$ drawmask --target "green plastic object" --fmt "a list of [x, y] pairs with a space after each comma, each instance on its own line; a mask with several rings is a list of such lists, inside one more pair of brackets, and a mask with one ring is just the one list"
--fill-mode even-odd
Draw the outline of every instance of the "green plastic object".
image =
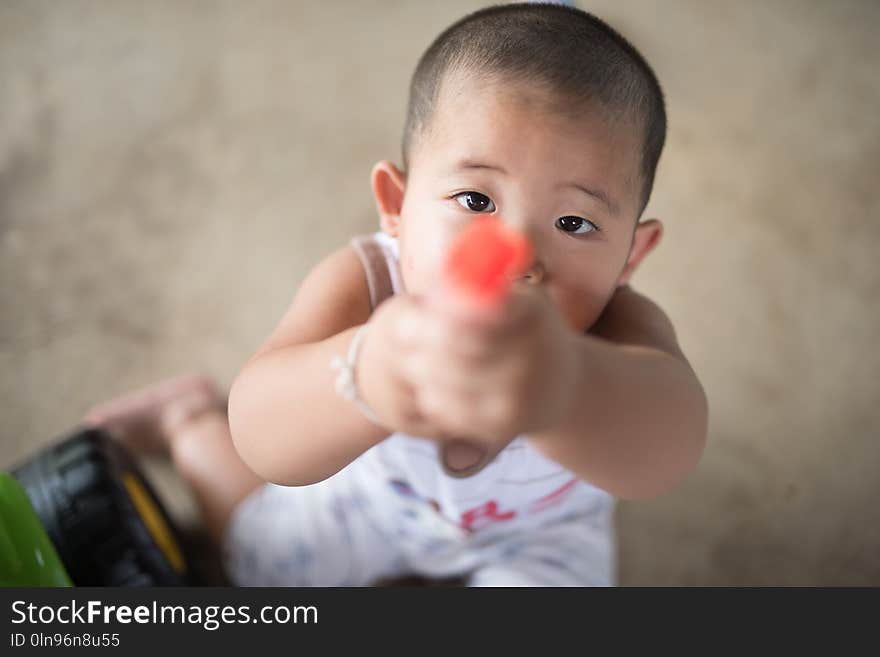
[[0, 472], [0, 587], [21, 586], [35, 586], [68, 587], [73, 585], [52, 543], [22, 486], [8, 473]]

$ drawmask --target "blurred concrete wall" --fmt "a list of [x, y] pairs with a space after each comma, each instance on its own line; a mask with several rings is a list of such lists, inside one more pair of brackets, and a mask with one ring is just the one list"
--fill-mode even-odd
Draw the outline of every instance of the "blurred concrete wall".
[[[202, 369], [226, 384], [275, 323], [304, 274], [323, 254], [377, 223], [367, 181], [371, 165], [380, 158], [397, 159], [408, 79], [420, 53], [443, 27], [484, 3], [395, 1], [168, 3], [6, 0], [0, 11], [0, 467], [22, 459], [66, 430], [96, 401], [184, 370]], [[880, 4], [869, 2], [602, 2], [580, 2], [628, 35], [654, 65], [669, 97], [670, 133], [648, 214], [666, 221], [666, 239], [634, 281], [667, 310], [711, 400], [711, 443], [701, 466], [685, 486], [653, 503], [621, 505], [621, 580], [625, 584], [880, 584], [880, 353], [878, 347], [880, 272], [880, 79], [877, 75]]]

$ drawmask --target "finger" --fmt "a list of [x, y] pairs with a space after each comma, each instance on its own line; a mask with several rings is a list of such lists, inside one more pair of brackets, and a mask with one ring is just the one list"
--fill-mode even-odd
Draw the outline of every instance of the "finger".
[[510, 293], [506, 296], [500, 309], [503, 322], [503, 328], [509, 331], [514, 332], [521, 330], [524, 326], [533, 321], [543, 309], [542, 307], [549, 299], [543, 290], [533, 285], [518, 285], [513, 287]]
[[452, 439], [453, 435], [430, 417], [424, 413], [420, 405], [420, 399], [415, 387], [407, 384], [401, 384], [401, 393], [404, 399], [399, 409], [399, 414], [396, 419], [398, 430], [409, 435], [427, 439], [442, 440]]
[[426, 299], [427, 304], [435, 310], [459, 322], [479, 324], [490, 324], [497, 320], [498, 312], [500, 306], [499, 302], [486, 303], [468, 295], [463, 294], [454, 288], [441, 281], [439, 288]]
[[472, 397], [457, 394], [437, 386], [428, 387], [417, 391], [418, 407], [420, 412], [430, 421], [443, 428], [448, 435], [460, 437], [473, 430], [476, 417], [475, 410], [477, 405]]
[[441, 365], [453, 364], [474, 370], [481, 368], [497, 358], [505, 347], [504, 340], [485, 328], [456, 322], [435, 312], [434, 319], [426, 330], [425, 347], [437, 352]]
[[490, 310], [467, 314], [448, 310], [453, 306], [446, 302], [436, 303], [433, 298], [428, 301], [428, 308], [435, 314], [442, 316], [460, 332], [469, 331], [487, 340], [500, 341], [520, 334], [528, 329], [528, 325], [541, 313], [541, 306], [544, 302], [539, 293], [521, 286], [516, 286]]

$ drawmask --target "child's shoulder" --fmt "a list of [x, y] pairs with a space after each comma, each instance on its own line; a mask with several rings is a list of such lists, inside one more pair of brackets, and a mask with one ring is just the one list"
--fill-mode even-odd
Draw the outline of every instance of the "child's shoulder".
[[637, 345], [657, 348], [684, 360], [684, 356], [679, 347], [674, 327], [668, 316], [659, 305], [646, 296], [635, 291], [627, 284], [617, 288], [597, 321], [588, 333], [622, 344]]
[[323, 258], [307, 274], [279, 323], [255, 355], [285, 346], [319, 341], [337, 334], [351, 327], [365, 323], [371, 315], [370, 291], [363, 262], [352, 240]]

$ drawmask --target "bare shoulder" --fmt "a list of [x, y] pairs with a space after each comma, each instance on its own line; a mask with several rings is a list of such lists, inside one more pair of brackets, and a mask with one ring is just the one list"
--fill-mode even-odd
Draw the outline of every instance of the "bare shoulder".
[[371, 314], [369, 290], [365, 272], [359, 257], [350, 244], [340, 248], [319, 262], [306, 276], [279, 323], [254, 356], [282, 347], [319, 341], [337, 334], [353, 326], [365, 323]]
[[679, 346], [673, 325], [666, 313], [652, 300], [634, 290], [627, 284], [617, 289], [601, 315], [589, 332], [590, 333], [617, 343], [643, 346], [657, 348], [687, 362]]

